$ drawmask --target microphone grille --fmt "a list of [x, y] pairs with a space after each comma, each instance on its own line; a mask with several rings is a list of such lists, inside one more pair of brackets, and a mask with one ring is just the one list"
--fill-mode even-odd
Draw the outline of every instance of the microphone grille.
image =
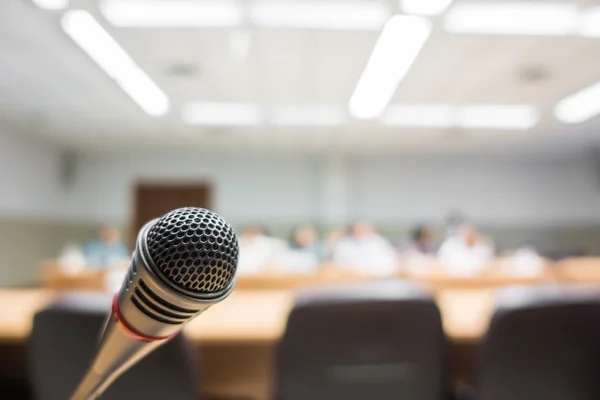
[[230, 225], [216, 213], [202, 208], [187, 207], [174, 210], [159, 219], [150, 229], [147, 236], [147, 245], [150, 257], [155, 265], [170, 282], [181, 289], [201, 294], [216, 293], [226, 288], [233, 280], [237, 266], [239, 249], [237, 239], [234, 231]]

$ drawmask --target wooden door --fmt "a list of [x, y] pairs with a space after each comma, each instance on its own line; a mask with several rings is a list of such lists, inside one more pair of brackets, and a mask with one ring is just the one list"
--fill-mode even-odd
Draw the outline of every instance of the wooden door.
[[135, 192], [133, 220], [133, 234], [136, 235], [146, 222], [161, 216], [174, 209], [188, 206], [195, 207], [200, 207], [210, 209], [212, 206], [212, 185], [206, 182], [196, 183], [157, 183], [145, 182], [136, 185]]

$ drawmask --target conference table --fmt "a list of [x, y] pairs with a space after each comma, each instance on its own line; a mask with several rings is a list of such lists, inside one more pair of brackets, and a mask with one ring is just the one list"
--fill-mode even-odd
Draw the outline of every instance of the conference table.
[[[186, 336], [201, 346], [202, 380], [202, 393], [222, 397], [251, 397], [257, 399], [269, 399], [272, 387], [274, 368], [273, 364], [276, 346], [284, 331], [288, 314], [294, 303], [294, 292], [289, 290], [235, 290], [226, 301], [209, 309], [201, 316], [190, 322], [185, 329]], [[435, 291], [435, 296], [441, 311], [444, 327], [450, 341], [457, 346], [475, 344], [484, 335], [493, 310], [494, 289], [448, 289]], [[30, 332], [34, 314], [48, 305], [59, 296], [59, 292], [42, 289], [25, 290], [0, 290], [0, 303], [5, 305], [0, 311], [0, 343], [5, 348], [13, 346], [24, 346]], [[0, 373], [11, 373], [14, 371], [4, 371], [0, 369]]]
[[[570, 281], [565, 274], [557, 276], [551, 272], [550, 263], [546, 262], [541, 271], [534, 274], [516, 274], [503, 268], [503, 259], [498, 259], [479, 274], [472, 276], [457, 276], [449, 275], [443, 266], [433, 260], [429, 260], [417, 269], [426, 271], [426, 273], [413, 273], [399, 265], [397, 273], [386, 278], [398, 278], [407, 279], [424, 284], [430, 287], [446, 289], [451, 288], [458, 289], [475, 288], [494, 288], [502, 286], [520, 284], [534, 284], [559, 280]], [[324, 285], [379, 280], [387, 277], [379, 277], [366, 274], [368, 267], [362, 273], [346, 270], [330, 263], [324, 263], [317, 273], [297, 274], [285, 272], [285, 268], [273, 267], [260, 274], [252, 275], [242, 275], [237, 277], [236, 290], [292, 290], [305, 286]], [[117, 269], [98, 271], [88, 268], [72, 271], [62, 268], [57, 260], [49, 260], [41, 263], [40, 268], [41, 283], [44, 288], [64, 291], [69, 290], [89, 290], [104, 291], [111, 281], [114, 272], [124, 275], [127, 268], [126, 264]], [[592, 279], [593, 270], [600, 270], [600, 260], [592, 259], [584, 262], [587, 270], [592, 270], [585, 279]], [[580, 260], [575, 260], [574, 264], [578, 264]], [[122, 279], [117, 276], [117, 283]]]
[[[239, 276], [235, 290], [227, 300], [211, 308], [186, 326], [185, 334], [200, 346], [201, 380], [201, 394], [222, 398], [248, 398], [266, 400], [271, 398], [274, 379], [274, 363], [277, 346], [284, 332], [288, 315], [294, 303], [295, 291], [298, 287], [370, 281], [377, 278], [342, 274], [334, 269], [324, 269], [321, 274], [300, 276], [277, 274], [267, 274], [259, 276]], [[454, 381], [468, 382], [475, 367], [478, 355], [478, 344], [485, 334], [494, 310], [495, 292], [504, 285], [562, 282], [600, 281], [593, 276], [600, 268], [600, 259], [570, 260], [557, 274], [547, 268], [538, 276], [517, 276], [502, 272], [502, 268], [492, 268], [493, 273], [475, 277], [453, 277], [437, 272], [407, 277], [426, 285], [436, 300], [441, 313], [444, 329], [451, 345], [451, 361]], [[52, 266], [47, 271], [46, 288], [26, 290], [0, 290], [0, 303], [5, 305], [0, 311], [0, 377], [17, 373], [16, 365], [21, 364], [21, 375], [25, 374], [24, 353], [34, 314], [52, 302], [62, 291], [75, 289], [102, 290], [105, 275], [97, 273], [95, 277], [88, 272], [66, 276]], [[22, 352], [12, 351], [20, 347]]]

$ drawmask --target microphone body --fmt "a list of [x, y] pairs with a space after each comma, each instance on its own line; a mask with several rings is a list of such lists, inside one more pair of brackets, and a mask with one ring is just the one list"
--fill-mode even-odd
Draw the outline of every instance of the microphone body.
[[[106, 322], [94, 360], [70, 400], [92, 400], [101, 395], [115, 379], [149, 353], [179, 333], [187, 322], [210, 307], [226, 298], [232, 292], [235, 282], [234, 276], [238, 255], [237, 240], [230, 226], [214, 213], [202, 209], [186, 208], [173, 211], [159, 220], [151, 221], [143, 227], [138, 236], [132, 260], [120, 291], [114, 296], [111, 312]], [[206, 215], [214, 219], [207, 221], [220, 224], [212, 230], [208, 229]], [[172, 224], [174, 212], [176, 217], [177, 224]], [[220, 244], [214, 247], [218, 237]]]
[[146, 343], [138, 341], [132, 338], [122, 329], [116, 326], [117, 322], [111, 315], [102, 334], [100, 343], [95, 360], [71, 398], [73, 400], [82, 400], [95, 399], [109, 387], [115, 379], [141, 359], [163, 343], [160, 341]]

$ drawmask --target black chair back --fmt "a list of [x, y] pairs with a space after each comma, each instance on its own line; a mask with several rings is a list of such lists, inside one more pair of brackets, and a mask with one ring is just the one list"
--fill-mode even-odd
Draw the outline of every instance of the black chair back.
[[587, 400], [600, 399], [600, 289], [584, 287], [541, 286], [537, 287], [517, 287], [503, 290], [498, 297], [497, 310], [492, 320], [484, 345], [478, 392], [481, 400]]
[[[111, 305], [111, 298], [99, 294], [89, 293], [78, 293], [64, 296], [54, 304], [35, 315], [29, 346], [29, 367], [36, 400], [64, 400], [69, 398], [83, 376], [92, 360], [100, 333]], [[148, 400], [197, 400], [198, 384], [197, 354], [194, 348], [181, 333], [171, 341], [160, 347], [118, 378], [101, 397], [102, 399], [117, 400], [143, 399]]]
[[289, 317], [286, 330], [278, 352], [276, 390], [276, 399], [281, 400], [381, 400], [393, 399], [438, 400], [445, 398], [447, 391], [446, 358], [446, 344], [440, 314], [435, 302], [420, 289], [411, 283], [394, 281], [357, 285], [347, 285], [308, 291], [300, 295]]

